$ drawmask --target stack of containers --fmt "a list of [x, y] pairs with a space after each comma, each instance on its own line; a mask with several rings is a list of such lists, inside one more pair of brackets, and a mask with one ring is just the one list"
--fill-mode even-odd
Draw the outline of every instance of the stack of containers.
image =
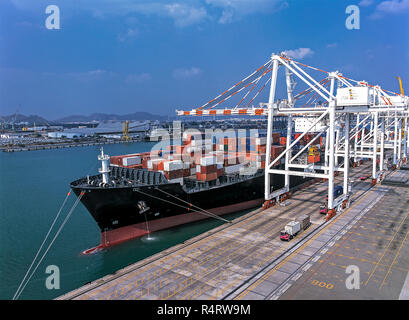
[[[279, 156], [285, 149], [285, 147], [280, 145], [273, 145], [271, 148], [271, 159], [273, 160]], [[273, 166], [278, 166], [280, 163], [280, 161], [279, 161]]]
[[183, 184], [184, 168], [184, 163], [180, 160], [175, 160], [171, 161], [167, 161], [163, 162], [163, 173], [167, 179], [170, 183], [178, 182], [182, 184]]
[[142, 168], [148, 169], [147, 168], [147, 163], [150, 159], [150, 152], [144, 152], [146, 153], [141, 153], [140, 156], [141, 156], [141, 160]]
[[147, 161], [147, 169], [150, 171], [163, 171], [164, 169], [164, 159], [159, 158], [157, 159], [151, 159]]
[[218, 171], [217, 161], [215, 156], [205, 156], [200, 159], [200, 163], [196, 167], [196, 176], [197, 180], [202, 181], [211, 181], [216, 180], [219, 176], [220, 171]]
[[[248, 154], [248, 159], [252, 162], [256, 163], [256, 168], [260, 169], [265, 167], [266, 156], [267, 142], [267, 136], [258, 136], [250, 138], [250, 151]], [[272, 141], [271, 156], [273, 160], [277, 155], [277, 150], [282, 150], [282, 147], [278, 144], [280, 144], [280, 133], [274, 132], [272, 135]]]
[[130, 154], [126, 155], [114, 156], [110, 157], [110, 164], [114, 166], [117, 166], [131, 168], [142, 168], [142, 158], [140, 154]]

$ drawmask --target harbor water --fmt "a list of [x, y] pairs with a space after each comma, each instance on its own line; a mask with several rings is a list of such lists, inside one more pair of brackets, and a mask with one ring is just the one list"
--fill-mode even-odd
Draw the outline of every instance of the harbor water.
[[[100, 164], [97, 159], [100, 146], [71, 148], [10, 153], [0, 152], [0, 299], [11, 299], [16, 291], [53, 221], [69, 190], [69, 183], [79, 177], [96, 174]], [[22, 299], [52, 299], [94, 280], [179, 243], [222, 224], [219, 220], [210, 219], [153, 233], [151, 235], [129, 241], [93, 254], [86, 255], [80, 254], [85, 250], [98, 245], [100, 241], [100, 232], [94, 220], [83, 205], [79, 204], [19, 298]], [[105, 145], [104, 150], [106, 154], [115, 155], [150, 151], [154, 143], [146, 142]], [[47, 289], [46, 282], [47, 277], [46, 268], [51, 265], [58, 267], [60, 274], [59, 289]], [[50, 237], [51, 239], [76, 199], [75, 195], [72, 193]], [[243, 215], [244, 211], [225, 216], [230, 219]]]

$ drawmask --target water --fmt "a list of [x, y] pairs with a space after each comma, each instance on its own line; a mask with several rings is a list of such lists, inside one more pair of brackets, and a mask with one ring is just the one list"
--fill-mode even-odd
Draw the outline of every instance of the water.
[[[69, 182], [89, 174], [96, 174], [100, 164], [97, 160], [98, 146], [11, 153], [0, 152], [0, 299], [11, 299], [37, 251], [69, 189]], [[129, 241], [108, 249], [89, 255], [82, 255], [81, 252], [100, 243], [100, 230], [84, 206], [80, 204], [74, 212], [19, 299], [52, 299], [94, 280], [179, 243], [222, 224], [219, 220], [211, 219], [153, 233], [151, 235]], [[153, 144], [149, 142], [137, 142], [139, 143], [104, 145], [105, 153], [112, 155], [149, 151]], [[44, 284], [48, 275], [45, 271], [48, 265], [56, 265], [60, 271], [60, 290], [48, 290]], [[64, 218], [75, 199], [75, 195], [71, 194], [62, 214]], [[241, 212], [226, 216], [226, 218], [232, 219], [245, 213]]]

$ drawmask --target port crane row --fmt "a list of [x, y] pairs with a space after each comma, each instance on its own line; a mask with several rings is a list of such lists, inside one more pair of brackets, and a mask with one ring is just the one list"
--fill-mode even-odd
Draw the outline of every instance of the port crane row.
[[[331, 219], [336, 213], [349, 206], [351, 195], [349, 174], [350, 166], [357, 166], [365, 159], [372, 160], [372, 186], [382, 181], [387, 166], [394, 169], [398, 168], [407, 161], [409, 150], [408, 119], [409, 115], [409, 97], [405, 96], [399, 77], [401, 92], [397, 93], [384, 89], [377, 85], [372, 85], [365, 81], [358, 81], [345, 77], [338, 71], [330, 72], [298, 62], [281, 53], [272, 55], [267, 62], [251, 74], [230, 88], [200, 107], [189, 110], [176, 110], [178, 116], [200, 116], [239, 115], [266, 116], [268, 121], [266, 151], [265, 176], [265, 206], [289, 197], [290, 176], [301, 176], [328, 180], [327, 220]], [[287, 117], [287, 135], [285, 149], [277, 158], [271, 159], [272, 134], [274, 117]], [[300, 162], [300, 155], [325, 134], [325, 161], [319, 164]], [[280, 174], [285, 176], [284, 187], [277, 190], [271, 189], [271, 174]], [[343, 173], [343, 194], [334, 197], [334, 176]], [[264, 88], [270, 87], [268, 103], [260, 103], [257, 108], [252, 103]], [[242, 99], [233, 107], [219, 107], [240, 92], [245, 93]], [[298, 151], [294, 147], [306, 134], [313, 134], [314, 138]], [[277, 86], [286, 88], [286, 99], [276, 99]], [[296, 80], [300, 82], [304, 90], [295, 93]], [[386, 159], [386, 149], [392, 150], [393, 158]], [[275, 164], [280, 162], [286, 164], [281, 168], [276, 168]], [[292, 139], [293, 129], [300, 134]], [[325, 75], [320, 81], [317, 74]], [[280, 68], [285, 70], [278, 77]], [[248, 101], [244, 107], [244, 101]]]

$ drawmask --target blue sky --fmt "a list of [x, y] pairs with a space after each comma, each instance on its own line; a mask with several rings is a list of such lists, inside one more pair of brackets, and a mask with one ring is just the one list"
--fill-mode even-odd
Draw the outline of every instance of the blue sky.
[[[149, 0], [1, 0], [0, 5], [0, 115], [11, 114], [18, 108], [21, 114], [36, 114], [52, 119], [73, 114], [87, 114], [98, 112], [123, 114], [138, 111], [145, 111], [157, 114], [174, 115], [175, 109], [190, 108], [201, 105], [243, 78], [267, 61], [272, 52], [291, 50], [299, 61], [330, 71], [337, 70], [357, 80], [364, 80], [398, 92], [396, 76], [401, 75], [406, 89], [409, 79], [409, 0], [347, 0]], [[51, 4], [59, 5], [62, 24], [60, 30], [45, 29], [45, 8]], [[360, 30], [347, 30], [345, 26], [346, 7], [351, 4], [358, 5], [361, 13]]]

